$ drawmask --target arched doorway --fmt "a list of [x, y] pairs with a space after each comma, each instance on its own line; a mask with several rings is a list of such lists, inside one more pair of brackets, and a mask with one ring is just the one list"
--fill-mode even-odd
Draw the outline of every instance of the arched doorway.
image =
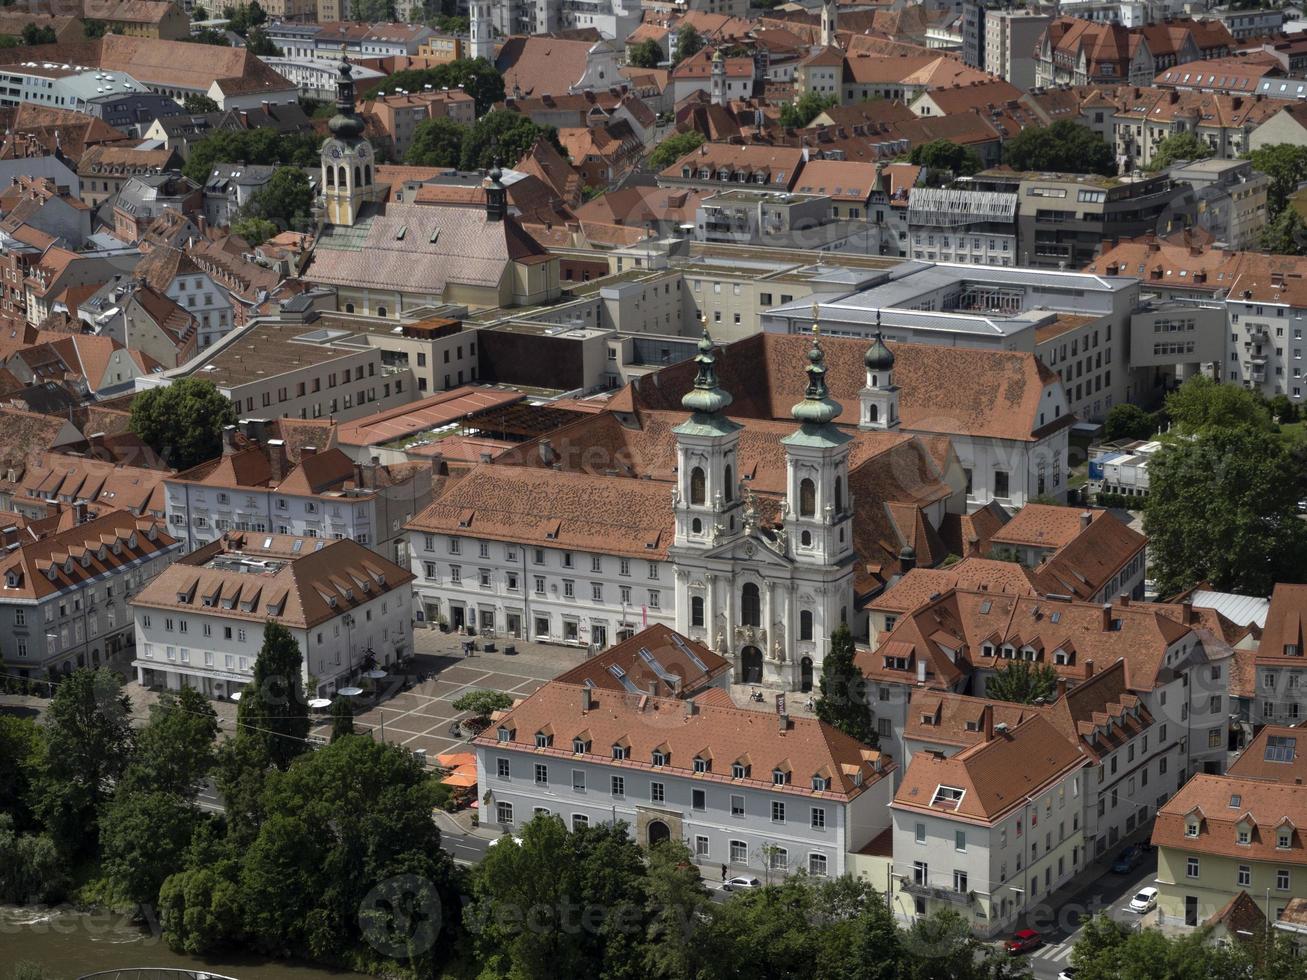
[[669, 840], [670, 836], [670, 830], [667, 824], [660, 820], [654, 820], [649, 823], [647, 827], [647, 839], [650, 847], [661, 842]]
[[801, 692], [811, 692], [813, 685], [813, 660], [809, 657], [803, 657], [801, 661]]
[[761, 684], [763, 677], [763, 656], [761, 650], [755, 646], [746, 646], [741, 653], [742, 682], [748, 684]]

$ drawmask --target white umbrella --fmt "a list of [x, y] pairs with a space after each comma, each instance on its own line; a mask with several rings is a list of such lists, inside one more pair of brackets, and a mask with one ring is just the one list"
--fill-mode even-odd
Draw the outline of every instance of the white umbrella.
[[233, 692], [230, 696], [231, 700], [239, 702], [242, 697], [242, 691]]
[[365, 676], [370, 679], [375, 680], [383, 679], [388, 676], [386, 671], [381, 669], [374, 669], [365, 673]]
[[363, 693], [361, 688], [351, 686], [349, 687], [340, 688], [337, 693], [343, 696], [352, 697], [357, 696]]
[[321, 710], [330, 707], [331, 703], [331, 700], [326, 698], [315, 698], [308, 701], [308, 706], [314, 710]]

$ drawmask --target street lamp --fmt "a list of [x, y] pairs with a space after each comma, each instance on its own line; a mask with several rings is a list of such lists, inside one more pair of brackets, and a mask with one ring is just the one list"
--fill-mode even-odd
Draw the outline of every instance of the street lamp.
[[352, 627], [355, 621], [352, 613], [347, 612], [342, 615], [342, 620], [346, 626], [347, 630], [348, 673], [352, 676], [354, 667], [353, 662], [352, 633]]

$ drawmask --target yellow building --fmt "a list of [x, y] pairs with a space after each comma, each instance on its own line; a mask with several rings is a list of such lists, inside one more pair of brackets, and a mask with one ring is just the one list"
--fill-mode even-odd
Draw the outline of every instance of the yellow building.
[[417, 56], [427, 58], [439, 63], [449, 62], [463, 58], [463, 42], [461, 38], [444, 35], [433, 35], [419, 45]]
[[1249, 893], [1272, 923], [1278, 919], [1293, 896], [1307, 889], [1307, 788], [1300, 780], [1304, 764], [1297, 754], [1297, 729], [1263, 729], [1227, 775], [1196, 775], [1158, 812], [1152, 839], [1158, 850], [1159, 906], [1164, 923], [1197, 926], [1220, 912], [1240, 890]]
[[181, 6], [168, 0], [112, 0], [98, 9], [93, 19], [103, 22], [108, 32], [132, 37], [151, 38], [169, 40], [184, 40], [190, 36], [190, 19]]

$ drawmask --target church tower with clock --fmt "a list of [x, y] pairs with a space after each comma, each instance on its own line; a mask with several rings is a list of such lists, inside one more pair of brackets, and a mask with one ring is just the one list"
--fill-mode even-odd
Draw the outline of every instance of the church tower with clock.
[[329, 120], [330, 137], [324, 142], [321, 152], [322, 175], [321, 186], [325, 207], [325, 219], [330, 224], [348, 226], [355, 224], [363, 203], [375, 200], [375, 162], [370, 143], [363, 138], [364, 122], [355, 110], [355, 91], [351, 64], [342, 54], [337, 82], [337, 113]]

